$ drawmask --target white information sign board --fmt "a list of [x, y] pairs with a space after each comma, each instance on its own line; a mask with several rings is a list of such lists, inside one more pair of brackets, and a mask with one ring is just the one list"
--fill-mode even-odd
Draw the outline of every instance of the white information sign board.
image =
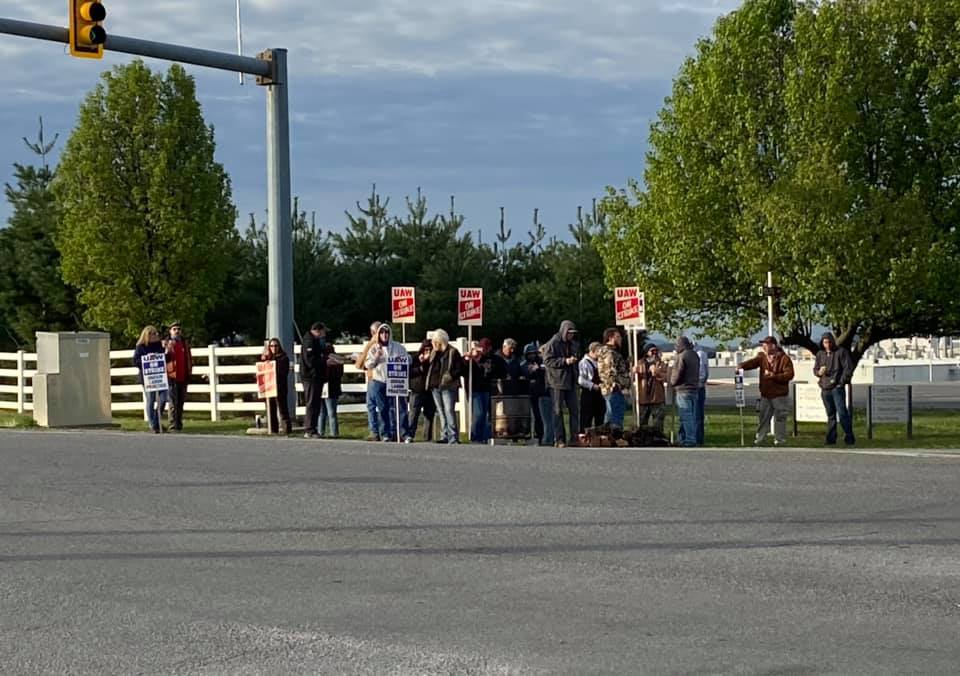
[[796, 422], [827, 422], [827, 417], [821, 396], [821, 389], [817, 383], [797, 383], [795, 387], [796, 405]]
[[387, 397], [407, 397], [409, 386], [409, 358], [405, 354], [404, 356], [390, 357], [387, 363]]
[[736, 374], [734, 378], [735, 382], [735, 396], [736, 406], [741, 409], [745, 407], [744, 378], [742, 369], [737, 369]]

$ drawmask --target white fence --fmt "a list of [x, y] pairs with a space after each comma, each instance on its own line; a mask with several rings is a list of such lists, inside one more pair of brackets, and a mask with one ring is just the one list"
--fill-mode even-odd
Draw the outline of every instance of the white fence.
[[[266, 404], [257, 398], [256, 363], [263, 351], [263, 347], [223, 347], [212, 345], [193, 349], [194, 369], [185, 410], [209, 412], [211, 421], [220, 421], [222, 413], [263, 413]], [[0, 408], [25, 413], [32, 411], [32, 378], [36, 371], [37, 354], [20, 351], [15, 353], [0, 353]], [[131, 365], [133, 349], [110, 351], [110, 362], [125, 364], [110, 368], [112, 411], [144, 411], [144, 397], [141, 385], [137, 383], [137, 369]], [[363, 397], [366, 389], [363, 372], [355, 368], [351, 356], [363, 350], [363, 345], [334, 345], [337, 354], [345, 358], [343, 391], [347, 394]], [[342, 404], [338, 410], [343, 413], [366, 413], [365, 404]], [[461, 429], [465, 429], [466, 408], [457, 403]], [[421, 343], [408, 343], [404, 346], [409, 352], [417, 353]], [[296, 392], [302, 392], [302, 385], [297, 377]], [[297, 406], [297, 416], [305, 413], [303, 406]], [[298, 359], [293, 358], [295, 371], [299, 372]], [[300, 348], [299, 344], [295, 348], [295, 356], [299, 355]], [[465, 347], [457, 343], [458, 350]]]

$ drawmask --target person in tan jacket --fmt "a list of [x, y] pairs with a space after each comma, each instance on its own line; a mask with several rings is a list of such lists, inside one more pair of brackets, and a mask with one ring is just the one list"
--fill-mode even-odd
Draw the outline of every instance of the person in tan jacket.
[[758, 425], [754, 445], [761, 445], [769, 429], [771, 417], [774, 419], [775, 445], [782, 446], [786, 444], [786, 424], [789, 408], [789, 383], [794, 379], [794, 367], [791, 359], [779, 346], [777, 339], [771, 335], [760, 341], [763, 351], [755, 357], [740, 364], [739, 369], [746, 370], [760, 369], [759, 386], [761, 399]]
[[636, 368], [638, 379], [638, 390], [637, 395], [640, 412], [639, 425], [644, 426], [648, 425], [662, 434], [666, 400], [665, 385], [668, 373], [668, 366], [662, 361], [659, 349], [652, 343], [648, 343], [643, 347], [643, 352]]

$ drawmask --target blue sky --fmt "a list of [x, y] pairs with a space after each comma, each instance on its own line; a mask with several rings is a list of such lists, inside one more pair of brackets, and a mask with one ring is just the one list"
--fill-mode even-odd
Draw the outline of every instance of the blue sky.
[[[536, 206], [549, 233], [563, 237], [579, 205], [588, 206], [606, 185], [623, 186], [629, 176], [641, 176], [649, 123], [669, 91], [672, 78], [699, 36], [707, 35], [716, 18], [740, 4], [733, 0], [449, 0], [443, 3], [408, 0], [371, 0], [355, 3], [319, 3], [314, 0], [243, 0], [245, 52], [251, 54], [271, 46], [289, 49], [293, 191], [324, 228], [340, 229], [347, 222], [343, 212], [365, 198], [374, 182], [397, 209], [421, 186], [434, 208], [445, 211], [452, 193], [469, 229], [491, 239], [498, 226], [500, 205], [516, 235], [527, 231]], [[38, 116], [43, 115], [48, 132], [68, 136], [84, 93], [96, 84], [100, 71], [132, 57], [108, 54], [101, 62], [69, 58], [62, 45], [0, 35], [3, 98], [0, 104], [0, 183], [12, 180], [12, 162], [33, 162], [20, 137], [35, 137]], [[264, 92], [251, 82], [240, 88], [235, 74], [187, 66], [196, 77], [206, 120], [217, 128], [218, 158], [231, 174], [241, 221], [265, 208]], [[228, 51], [235, 51], [234, 0], [141, 2], [106, 0], [109, 33]], [[1, 17], [66, 25], [64, 0], [0, 1]], [[0, 203], [0, 222], [6, 223], [10, 208]]]

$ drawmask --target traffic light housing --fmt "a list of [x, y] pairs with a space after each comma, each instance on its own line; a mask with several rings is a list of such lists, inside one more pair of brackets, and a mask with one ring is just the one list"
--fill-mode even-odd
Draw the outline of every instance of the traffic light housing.
[[107, 37], [106, 31], [101, 24], [106, 16], [106, 10], [103, 4], [97, 0], [68, 0], [69, 18], [69, 47], [71, 56], [87, 58], [102, 58], [103, 52], [103, 45]]

